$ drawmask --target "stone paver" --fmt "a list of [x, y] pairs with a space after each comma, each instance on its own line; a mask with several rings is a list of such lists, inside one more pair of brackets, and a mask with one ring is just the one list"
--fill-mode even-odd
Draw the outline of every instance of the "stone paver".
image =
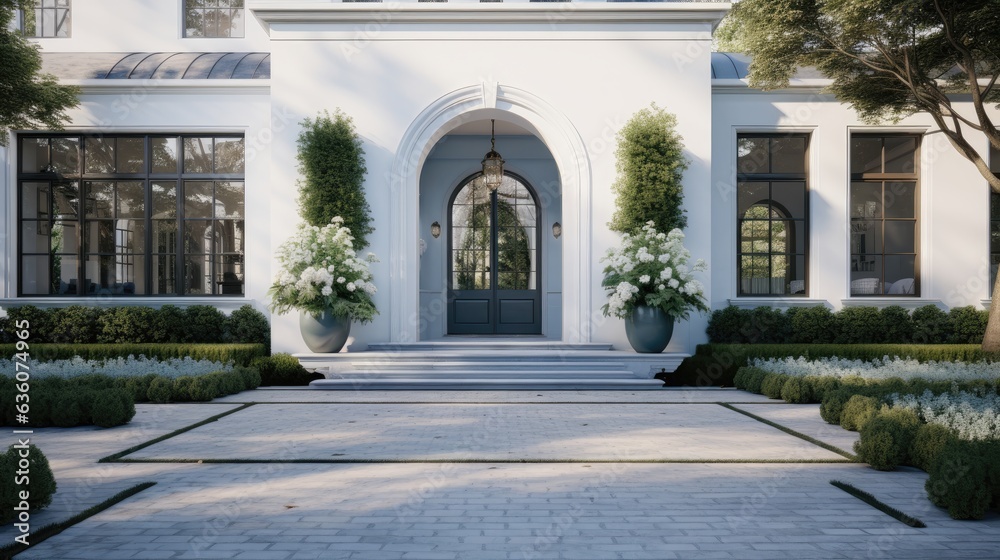
[[365, 402], [373, 403], [394, 402], [489, 402], [520, 403], [589, 402], [607, 403], [654, 402], [699, 403], [726, 402], [779, 403], [764, 396], [730, 388], [711, 388], [701, 389], [679, 388], [667, 388], [657, 391], [488, 391], [443, 391], [435, 392], [413, 391], [328, 391], [305, 388], [261, 388], [251, 392], [245, 392], [215, 400], [214, 402]]
[[[45, 453], [56, 477], [58, 489], [49, 507], [32, 515], [32, 525], [37, 528], [66, 519], [109, 498], [119, 492], [146, 480], [155, 480], [147, 475], [164, 469], [147, 465], [133, 470], [121, 464], [96, 462], [101, 458], [156, 438], [223, 412], [235, 409], [237, 404], [204, 404], [136, 405], [136, 415], [129, 424], [110, 429], [104, 429], [91, 426], [71, 428], [53, 428], [37, 429], [27, 437]], [[17, 533], [10, 524], [0, 527], [0, 542], [10, 542]], [[17, 438], [9, 432], [5, 432], [1, 441], [4, 449]]]
[[854, 444], [859, 438], [859, 434], [825, 422], [819, 414], [819, 404], [803, 404], [799, 405], [785, 404], [777, 406], [771, 405], [739, 404], [734, 407], [746, 411], [836, 447], [850, 453], [854, 453]]
[[[111, 490], [151, 479], [159, 484], [19, 555], [18, 559], [219, 558], [305, 559], [309, 558], [602, 559], [737, 558], [997, 558], [1000, 547], [1000, 516], [992, 514], [981, 522], [955, 521], [925, 498], [923, 471], [906, 468], [884, 474], [859, 464], [593, 463], [466, 463], [226, 464], [96, 463], [99, 457], [230, 409], [233, 405], [142, 405], [134, 425], [112, 429], [37, 430], [35, 437], [53, 463], [60, 486], [51, 509], [31, 518], [36, 529], [46, 517], [71, 512], [59, 502], [79, 504], [99, 501]], [[174, 439], [182, 446], [208, 426], [228, 428], [204, 439], [198, 455], [241, 446], [257, 453], [325, 449], [330, 432], [360, 448], [362, 439], [352, 433], [379, 425], [382, 449], [428, 454], [462, 449], [446, 439], [497, 449], [500, 442], [523, 459], [547, 445], [563, 450], [625, 448], [634, 440], [636, 449], [678, 446], [685, 437], [709, 439], [719, 455], [753, 452], [758, 443], [746, 435], [762, 433], [767, 443], [793, 441], [796, 454], [815, 446], [715, 404], [606, 405], [587, 394], [579, 404], [507, 404], [498, 418], [488, 415], [502, 405], [260, 404]], [[925, 529], [909, 528], [829, 484], [831, 478], [849, 482], [929, 524]], [[739, 406], [805, 433], [822, 421], [805, 407], [771, 404]], [[454, 393], [392, 394], [398, 402], [505, 402], [502, 394], [457, 397]], [[435, 417], [442, 423], [440, 440], [421, 435]], [[683, 402], [715, 403], [715, 390]], [[543, 394], [548, 403], [567, 402], [567, 396]], [[295, 394], [301, 391], [267, 391], [257, 395]], [[729, 402], [751, 402], [736, 391]], [[7, 526], [0, 535], [8, 543], [14, 535]], [[633, 398], [646, 401], [648, 392]]]
[[260, 404], [129, 455], [129, 459], [215, 459], [410, 460], [602, 460], [625, 461], [658, 460], [844, 460], [841, 456], [756, 421], [744, 421], [740, 414], [715, 404], [485, 404], [453, 403], [435, 404]]
[[[934, 518], [927, 529], [911, 529], [828, 484], [835, 477], [893, 492], [921, 496], [924, 474], [900, 472], [888, 479], [862, 465], [658, 464], [617, 464], [531, 464], [203, 465], [197, 472], [163, 474], [159, 485], [22, 554], [18, 558], [75, 559], [99, 551], [115, 554], [133, 552], [142, 559], [161, 552], [172, 558], [212, 557], [215, 552], [241, 557], [332, 557], [345, 552], [352, 558], [649, 558], [859, 558], [877, 550], [879, 557], [944, 557], [959, 552], [969, 557], [990, 557], [1000, 546], [1000, 518], [970, 524]], [[170, 538], [135, 539], [135, 533], [148, 534], [155, 528], [169, 529]]]

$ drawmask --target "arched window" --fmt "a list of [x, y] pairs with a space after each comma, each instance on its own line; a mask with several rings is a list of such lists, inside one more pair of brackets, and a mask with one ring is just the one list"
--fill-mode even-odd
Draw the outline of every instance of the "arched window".
[[806, 153], [808, 137], [801, 134], [781, 135], [742, 134], [738, 138], [738, 227], [737, 240], [738, 296], [804, 296], [807, 292], [808, 211], [807, 200]]

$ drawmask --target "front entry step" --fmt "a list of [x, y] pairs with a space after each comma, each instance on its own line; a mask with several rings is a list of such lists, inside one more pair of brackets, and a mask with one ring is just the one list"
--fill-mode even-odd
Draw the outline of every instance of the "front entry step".
[[353, 391], [368, 390], [381, 391], [398, 390], [403, 391], [428, 390], [485, 391], [516, 390], [574, 391], [583, 390], [659, 390], [663, 385], [662, 381], [654, 379], [557, 379], [536, 378], [532, 379], [497, 379], [476, 378], [454, 379], [431, 379], [425, 378], [352, 378], [316, 380], [309, 385], [315, 389]]
[[327, 378], [311, 382], [311, 388], [330, 390], [475, 390], [484, 391], [507, 390], [659, 390], [664, 383], [652, 377], [660, 371], [672, 372], [689, 355], [676, 353], [656, 354], [637, 354], [633, 352], [613, 351], [610, 344], [578, 344], [526, 339], [489, 340], [469, 338], [463, 339], [403, 344], [371, 344], [368, 351], [331, 354], [301, 354], [295, 355], [306, 369], [323, 374]]

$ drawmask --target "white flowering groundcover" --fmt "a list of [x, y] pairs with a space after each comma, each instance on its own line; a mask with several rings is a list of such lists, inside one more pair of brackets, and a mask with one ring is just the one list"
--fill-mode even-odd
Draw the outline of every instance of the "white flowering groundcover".
[[[793, 376], [826, 376], [842, 378], [855, 376], [871, 380], [882, 380], [892, 378], [911, 380], [919, 378], [930, 381], [946, 381], [959, 382], [981, 380], [996, 382], [1000, 377], [1000, 364], [984, 362], [921, 362], [911, 359], [891, 358], [886, 356], [879, 360], [868, 361], [834, 358], [824, 358], [810, 361], [803, 357], [778, 359], [752, 359], [751, 365], [769, 372]], [[936, 395], [929, 390], [920, 395], [891, 395], [888, 400], [892, 406], [913, 410], [924, 422], [938, 424], [953, 430], [963, 439], [970, 440], [1000, 439], [1000, 394], [980, 394], [958, 391]]]
[[808, 360], [804, 357], [779, 359], [775, 358], [762, 359], [758, 358], [751, 360], [750, 365], [769, 372], [793, 376], [830, 376], [840, 378], [855, 376], [875, 380], [897, 377], [906, 380], [920, 378], [930, 381], [950, 381], [995, 380], [1000, 379], [1000, 363], [976, 362], [919, 362], [913, 359], [884, 356], [883, 359], [870, 361], [843, 359], [837, 357]]
[[[220, 371], [226, 372], [233, 369], [233, 364], [206, 360], [195, 360], [189, 357], [163, 360], [151, 359], [141, 356], [137, 358], [131, 355], [126, 358], [120, 358], [104, 360], [87, 360], [77, 357], [67, 360], [58, 360], [50, 362], [32, 362], [30, 371], [32, 378], [41, 378], [56, 377], [67, 378], [91, 374], [101, 374], [113, 377], [132, 377], [153, 374], [171, 378], [186, 376], [197, 376]], [[16, 370], [12, 359], [0, 359], [0, 371], [11, 377]]]
[[995, 394], [981, 395], [966, 392], [948, 393], [937, 395], [926, 390], [922, 395], [901, 395], [895, 394], [889, 397], [893, 407], [909, 409], [916, 413], [924, 422], [941, 425], [955, 431], [961, 439], [977, 441], [984, 440], [1000, 440], [1000, 395]]

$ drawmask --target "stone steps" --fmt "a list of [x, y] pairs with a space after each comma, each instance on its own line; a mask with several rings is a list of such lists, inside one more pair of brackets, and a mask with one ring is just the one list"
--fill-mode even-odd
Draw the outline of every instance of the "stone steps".
[[315, 389], [338, 390], [592, 390], [658, 390], [664, 384], [652, 376], [660, 370], [673, 371], [687, 355], [681, 354], [640, 354], [612, 350], [610, 344], [573, 344], [525, 339], [464, 339], [398, 344], [371, 344], [368, 351], [331, 354], [296, 354], [305, 368], [324, 374], [326, 379], [314, 381], [311, 385]]
[[495, 391], [530, 390], [560, 391], [637, 390], [659, 390], [663, 385], [662, 381], [646, 379], [563, 379], [544, 378], [532, 379], [477, 378], [455, 379], [432, 379], [424, 377], [420, 378], [325, 379], [313, 381], [310, 385], [313, 389], [330, 390], [410, 391], [419, 390]]

